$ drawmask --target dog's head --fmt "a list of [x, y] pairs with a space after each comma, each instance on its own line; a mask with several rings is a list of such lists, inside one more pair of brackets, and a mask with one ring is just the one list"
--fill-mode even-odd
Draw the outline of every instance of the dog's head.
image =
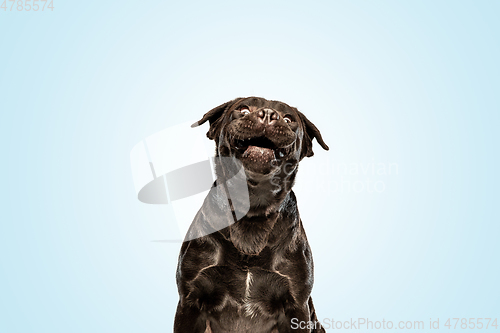
[[[315, 125], [296, 109], [284, 103], [256, 97], [235, 99], [212, 109], [192, 126], [197, 126], [209, 121], [210, 127], [207, 136], [216, 141], [216, 171], [218, 183], [229, 185], [227, 190], [231, 196], [231, 205], [226, 205], [225, 192], [215, 191], [212, 197], [205, 203], [211, 208], [206, 208], [203, 214], [205, 220], [211, 225], [223, 220], [222, 216], [241, 216], [237, 223], [228, 223], [230, 238], [236, 248], [244, 254], [253, 255], [260, 253], [265, 247], [281, 211], [284, 221], [296, 221], [298, 217], [293, 194], [289, 195], [293, 185], [299, 161], [313, 155], [312, 143], [315, 138], [324, 149], [329, 150]], [[241, 191], [235, 190], [234, 184], [245, 184]], [[225, 209], [232, 209], [233, 215], [222, 213]], [[290, 204], [283, 205], [286, 199]], [[243, 165], [244, 174], [240, 173]]]
[[313, 156], [312, 142], [314, 137], [325, 150], [329, 149], [323, 140], [317, 127], [295, 108], [278, 101], [272, 101], [257, 97], [250, 97], [246, 98], [238, 98], [223, 104], [207, 112], [194, 126], [200, 125], [209, 120], [210, 126], [207, 137], [216, 141], [216, 156], [233, 157], [242, 162], [246, 171], [256, 175], [264, 175], [274, 173], [286, 164], [295, 165], [303, 158]]

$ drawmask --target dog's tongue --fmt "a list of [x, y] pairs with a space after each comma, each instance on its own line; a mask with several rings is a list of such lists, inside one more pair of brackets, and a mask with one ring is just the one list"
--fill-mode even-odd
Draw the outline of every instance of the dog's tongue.
[[271, 161], [275, 159], [275, 155], [272, 149], [254, 146], [248, 146], [248, 147], [243, 154], [242, 158], [251, 164], [256, 171], [263, 171], [267, 170], [271, 168]]

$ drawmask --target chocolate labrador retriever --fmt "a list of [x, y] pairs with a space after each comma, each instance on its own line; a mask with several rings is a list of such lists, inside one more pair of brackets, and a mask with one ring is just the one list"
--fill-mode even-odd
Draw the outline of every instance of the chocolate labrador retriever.
[[300, 160], [313, 155], [312, 142], [314, 138], [325, 150], [329, 149], [315, 125], [296, 109], [284, 103], [255, 97], [234, 99], [209, 111], [193, 127], [209, 121], [210, 127], [207, 136], [216, 142], [215, 168], [217, 179], [191, 225], [181, 249], [177, 272], [177, 282], [180, 298], [175, 318], [174, 333], [212, 333], [231, 332], [245, 333], [326, 332], [318, 322], [310, 294], [313, 286], [313, 264], [312, 255], [298, 211], [296, 198], [291, 188], [294, 182]]

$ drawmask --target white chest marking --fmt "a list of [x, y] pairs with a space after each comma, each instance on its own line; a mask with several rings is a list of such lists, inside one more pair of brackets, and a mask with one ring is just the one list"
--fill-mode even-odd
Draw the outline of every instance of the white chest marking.
[[256, 314], [257, 308], [250, 303], [250, 288], [252, 284], [252, 274], [249, 272], [247, 272], [246, 283], [245, 295], [244, 304], [243, 306], [245, 311], [245, 314], [250, 317], [254, 317]]
[[246, 284], [245, 297], [247, 301], [250, 296], [250, 289], [252, 282], [252, 273], [248, 271], [247, 274], [246, 280]]

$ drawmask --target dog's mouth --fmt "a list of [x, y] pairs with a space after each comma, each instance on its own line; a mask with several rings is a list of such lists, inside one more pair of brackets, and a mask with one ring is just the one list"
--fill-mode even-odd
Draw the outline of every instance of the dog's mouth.
[[271, 170], [276, 165], [273, 165], [273, 161], [285, 157], [290, 151], [290, 146], [286, 147], [279, 147], [271, 140], [264, 136], [245, 139], [234, 139], [232, 143], [232, 147], [237, 152], [236, 156], [244, 162], [248, 166], [249, 164], [254, 171], [265, 173]]
[[244, 139], [236, 139], [233, 141], [233, 145], [242, 155], [242, 157], [250, 156], [255, 152], [267, 156], [267, 155], [271, 156], [272, 154], [273, 159], [279, 158], [283, 158], [290, 150], [286, 147], [279, 147], [272, 141], [264, 136], [252, 138]]

